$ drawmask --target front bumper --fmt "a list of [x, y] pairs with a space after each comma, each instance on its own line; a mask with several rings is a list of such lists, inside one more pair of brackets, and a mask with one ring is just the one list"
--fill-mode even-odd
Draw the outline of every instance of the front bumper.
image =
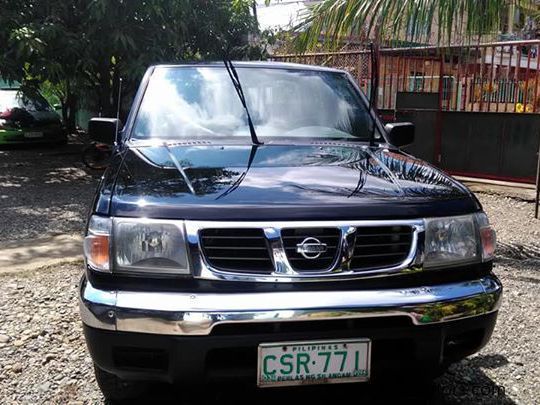
[[97, 366], [126, 380], [158, 381], [172, 383], [193, 384], [219, 382], [255, 381], [257, 366], [257, 348], [261, 343], [352, 338], [368, 338], [372, 341], [371, 368], [371, 382], [386, 381], [392, 377], [403, 379], [409, 376], [416, 378], [436, 375], [447, 365], [477, 351], [487, 343], [493, 331], [502, 295], [502, 286], [494, 275], [475, 280], [418, 288], [354, 291], [321, 291], [246, 293], [171, 293], [97, 290], [83, 277], [80, 288], [80, 307], [87, 344], [93, 360]]
[[226, 324], [313, 321], [347, 319], [400, 317], [409, 318], [415, 326], [443, 323], [492, 313], [498, 310], [502, 295], [502, 285], [495, 276], [491, 275], [480, 279], [427, 287], [354, 291], [315, 291], [248, 293], [186, 293], [174, 292], [106, 291], [97, 289], [83, 276], [80, 287], [80, 312], [84, 324], [97, 329], [153, 334], [185, 336], [210, 335], [216, 326]]

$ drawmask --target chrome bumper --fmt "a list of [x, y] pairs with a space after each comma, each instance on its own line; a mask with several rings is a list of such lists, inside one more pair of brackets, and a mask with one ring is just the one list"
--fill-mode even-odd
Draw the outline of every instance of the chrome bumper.
[[88, 326], [100, 329], [168, 335], [209, 335], [216, 325], [231, 323], [301, 321], [335, 319], [350, 319], [374, 317], [408, 316], [414, 325], [428, 325], [487, 314], [499, 309], [502, 296], [502, 286], [496, 276], [489, 276], [478, 280], [418, 288], [393, 289], [385, 290], [247, 293], [173, 293], [118, 291], [105, 291], [94, 288], [84, 276], [81, 282], [79, 303], [82, 320]]

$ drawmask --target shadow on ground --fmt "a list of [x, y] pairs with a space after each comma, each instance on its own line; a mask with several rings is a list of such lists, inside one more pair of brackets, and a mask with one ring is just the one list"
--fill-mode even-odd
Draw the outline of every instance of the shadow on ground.
[[70, 144], [62, 146], [20, 146], [0, 149], [0, 207], [6, 220], [0, 223], [0, 240], [26, 239], [39, 237], [53, 233], [81, 233], [84, 227], [84, 220], [93, 196], [100, 174], [86, 170], [82, 162], [80, 144]]
[[[314, 405], [324, 405], [341, 403], [348, 404], [429, 404], [440, 405], [467, 404], [516, 404], [506, 394], [506, 387], [501, 387], [489, 378], [482, 370], [500, 367], [508, 363], [504, 356], [496, 355], [479, 355], [456, 367], [451, 367], [447, 373], [432, 382], [426, 382], [409, 378], [409, 382], [391, 381], [371, 385], [355, 384], [343, 384], [322, 386], [275, 388], [258, 389], [233, 380], [227, 385], [210, 385], [202, 387], [191, 387], [190, 389], [153, 384], [147, 396], [140, 401], [150, 401], [154, 403], [194, 405], [199, 404], [291, 404], [298, 403]], [[110, 405], [123, 403], [109, 401]]]

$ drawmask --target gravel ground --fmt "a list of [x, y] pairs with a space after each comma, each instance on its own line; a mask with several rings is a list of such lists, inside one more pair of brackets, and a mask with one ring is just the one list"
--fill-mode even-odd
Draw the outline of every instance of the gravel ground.
[[[301, 392], [301, 400], [310, 403], [326, 403], [352, 395], [360, 402], [373, 403], [408, 402], [441, 404], [474, 403], [497, 404], [540, 404], [540, 336], [538, 332], [540, 284], [540, 221], [533, 219], [533, 204], [514, 199], [481, 194], [480, 198], [498, 232], [500, 247], [495, 269], [505, 285], [504, 301], [492, 340], [481, 352], [455, 365], [430, 387], [418, 387], [411, 391], [380, 389], [367, 392], [357, 386], [332, 386], [290, 390], [251, 391], [237, 388], [208, 390], [206, 396], [219, 403], [240, 402], [263, 403], [289, 402]], [[0, 276], [0, 404], [65, 403], [102, 403], [103, 399], [94, 379], [91, 361], [86, 351], [77, 311], [77, 285], [83, 266], [70, 264], [23, 274]], [[36, 237], [48, 232], [80, 233], [88, 204], [93, 193], [97, 179], [82, 169], [76, 147], [52, 150], [0, 151], [0, 207], [7, 216], [7, 221], [0, 222], [0, 240]], [[192, 393], [184, 403], [202, 403], [197, 393]], [[159, 398], [178, 403], [176, 391]], [[38, 171], [33, 167], [36, 160], [41, 160]], [[49, 208], [51, 200], [56, 202], [54, 208]]]
[[[65, 403], [102, 403], [103, 399], [95, 382], [90, 358], [86, 352], [77, 310], [77, 285], [83, 266], [71, 264], [21, 275], [8, 275], [0, 276], [0, 365], [0, 404]], [[538, 301], [540, 294], [540, 262], [535, 260], [520, 260], [501, 258], [495, 269], [505, 285], [505, 298], [492, 340], [481, 352], [455, 365], [431, 387], [418, 387], [417, 391], [402, 393], [388, 393], [385, 389], [366, 392], [350, 386], [303, 389], [301, 399], [314, 403], [326, 403], [337, 395], [353, 393], [359, 398], [368, 399], [367, 403], [388, 403], [389, 397], [403, 402], [406, 397], [417, 403], [436, 404], [478, 403], [491, 404], [538, 404], [540, 381], [540, 347]], [[289, 390], [260, 392], [245, 390], [242, 395], [221, 389], [205, 393], [221, 403], [228, 403], [222, 398], [233, 398], [237, 401], [252, 399], [254, 403], [288, 402], [293, 394]], [[167, 392], [162, 400], [176, 398], [177, 392]], [[203, 403], [190, 396], [188, 403]]]
[[81, 160], [80, 145], [68, 145], [64, 147], [0, 149], [0, 209], [4, 217], [0, 224], [0, 241], [33, 238], [60, 233], [81, 233], [89, 205], [96, 187], [99, 175], [85, 171]]

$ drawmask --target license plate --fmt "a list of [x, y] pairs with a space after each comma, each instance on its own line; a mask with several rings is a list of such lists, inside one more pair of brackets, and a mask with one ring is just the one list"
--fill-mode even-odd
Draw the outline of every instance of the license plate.
[[25, 132], [24, 135], [25, 138], [42, 138], [43, 136], [43, 132]]
[[369, 339], [352, 339], [350, 340], [318, 341], [296, 342], [268, 343], [259, 345], [258, 352], [258, 386], [262, 387], [354, 382], [361, 382], [368, 381], [370, 376], [370, 365], [371, 343]]

